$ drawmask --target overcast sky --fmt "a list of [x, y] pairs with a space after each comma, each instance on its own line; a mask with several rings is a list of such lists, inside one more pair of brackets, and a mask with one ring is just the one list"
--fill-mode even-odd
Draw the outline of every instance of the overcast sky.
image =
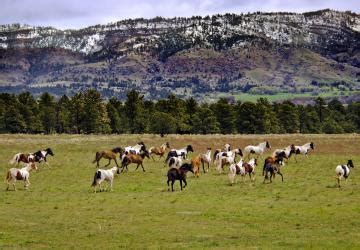
[[139, 17], [150, 18], [157, 16], [170, 17], [178, 16], [207, 15], [227, 13], [235, 13], [261, 11], [281, 11], [302, 12], [322, 9], [327, 8], [339, 10], [349, 10], [359, 13], [360, 9], [360, 0], [270, 0], [266, 1], [256, 0], [1, 0], [0, 5], [0, 24], [17, 23], [34, 25], [39, 26], [52, 26], [63, 29], [68, 28], [80, 28], [97, 24], [103, 24], [128, 18], [135, 18]]

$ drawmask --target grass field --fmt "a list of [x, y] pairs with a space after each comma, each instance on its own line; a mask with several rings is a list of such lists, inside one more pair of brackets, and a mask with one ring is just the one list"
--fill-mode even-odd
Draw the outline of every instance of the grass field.
[[[0, 248], [147, 248], [233, 248], [284, 248], [360, 249], [360, 135], [248, 135], [168, 136], [164, 138], [150, 135], [107, 136], [63, 135], [0, 135], [0, 178], [4, 179], [4, 175], [9, 166], [8, 161], [16, 152], [29, 152], [48, 147], [53, 149], [55, 156], [48, 159], [52, 169], [41, 166], [39, 172], [31, 172], [31, 188], [25, 192], [22, 183], [17, 183], [18, 191], [5, 191], [5, 183], [0, 190]], [[192, 142], [196, 153], [203, 152], [209, 146], [218, 148], [227, 142], [242, 148], [248, 144], [268, 139], [273, 149], [293, 143], [302, 144], [311, 140], [315, 143], [315, 150], [307, 160], [303, 158], [296, 164], [293, 159], [283, 168], [284, 183], [277, 176], [273, 184], [262, 184], [261, 167], [257, 167], [257, 180], [252, 183], [248, 180], [243, 184], [239, 177], [236, 185], [230, 186], [227, 174], [219, 175], [214, 169], [196, 179], [189, 173], [187, 187], [181, 193], [178, 181], [175, 186], [176, 192], [167, 192], [166, 177], [167, 170], [160, 161], [145, 160], [146, 172], [134, 171], [134, 166], [130, 167], [130, 171], [119, 176], [115, 179], [113, 192], [93, 193], [90, 186], [96, 167], [92, 162], [96, 150], [136, 144], [141, 139], [149, 146], [170, 142], [171, 147], [178, 148]], [[341, 189], [335, 187], [335, 166], [340, 163], [346, 163], [349, 158], [353, 158], [355, 167]]]

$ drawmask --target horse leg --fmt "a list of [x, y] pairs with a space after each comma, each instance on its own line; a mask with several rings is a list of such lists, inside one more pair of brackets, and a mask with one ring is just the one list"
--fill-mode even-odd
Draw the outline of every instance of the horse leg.
[[108, 164], [107, 164], [103, 167], [106, 167], [110, 165], [111, 161], [111, 159], [110, 158]]
[[16, 180], [14, 180], [12, 184], [13, 184], [14, 191], [17, 191], [16, 186]]
[[170, 179], [167, 180], [168, 191], [170, 191], [169, 182], [170, 184]]
[[183, 180], [185, 185], [183, 187], [184, 189], [187, 185], [187, 182], [185, 177]]
[[115, 156], [114, 160], [116, 164], [116, 165], [119, 169], [119, 166], [117, 162], [116, 158]]
[[141, 162], [141, 166], [143, 170], [144, 173], [145, 171], [145, 170], [142, 163]]
[[182, 179], [178, 180], [180, 181], [180, 185], [182, 191], [183, 190], [182, 181]]
[[113, 179], [111, 179], [109, 183], [111, 193], [113, 191], [113, 187], [112, 189], [113, 185]]
[[282, 179], [283, 182], [283, 176], [281, 172], [280, 171], [276, 172], [280, 175], [281, 175]]
[[175, 180], [173, 179], [171, 184], [172, 192], [174, 191], [173, 185], [174, 185]]
[[141, 164], [137, 164], [137, 166], [135, 170], [136, 171], [140, 165]]

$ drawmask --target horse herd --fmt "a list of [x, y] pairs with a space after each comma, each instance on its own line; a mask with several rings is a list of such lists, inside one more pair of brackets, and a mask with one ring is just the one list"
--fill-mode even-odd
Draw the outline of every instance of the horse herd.
[[[92, 186], [96, 192], [98, 186], [103, 192], [102, 183], [108, 181], [108, 189], [112, 190], [114, 176], [128, 170], [129, 164], [136, 164], [136, 170], [141, 166], [144, 173], [146, 171], [143, 164], [145, 158], [151, 158], [155, 160], [154, 156], [158, 156], [160, 160], [167, 153], [166, 157], [163, 164], [169, 167], [167, 174], [167, 183], [168, 189], [174, 191], [174, 182], [179, 179], [181, 190], [187, 186], [186, 176], [188, 171], [193, 173], [195, 177], [199, 177], [202, 168], [203, 173], [209, 172], [212, 163], [220, 174], [228, 167], [228, 176], [231, 185], [236, 183], [236, 176], [241, 176], [244, 183], [247, 174], [251, 181], [255, 181], [255, 170], [258, 165], [259, 156], [263, 155], [266, 150], [271, 148], [268, 140], [255, 145], [246, 146], [242, 151], [240, 148], [234, 148], [229, 144], [225, 144], [223, 148], [215, 149], [212, 155], [212, 150], [209, 146], [205, 152], [194, 156], [187, 162], [189, 152], [194, 152], [194, 148], [190, 144], [180, 149], [170, 149], [169, 143], [167, 142], [158, 147], [147, 148], [144, 142], [140, 142], [133, 146], [128, 146], [124, 148], [116, 147], [111, 150], [107, 150], [96, 152], [93, 163], [96, 163], [97, 169], [94, 175]], [[26, 164], [22, 169], [12, 168], [8, 170], [5, 180], [8, 191], [11, 183], [16, 191], [15, 184], [17, 180], [23, 180], [25, 189], [30, 185], [29, 178], [31, 170], [37, 170], [37, 163], [43, 162], [49, 166], [46, 159], [48, 155], [54, 156], [54, 152], [49, 148], [32, 153], [16, 153], [9, 163], [13, 165], [21, 162]], [[283, 181], [283, 176], [281, 169], [293, 154], [297, 163], [296, 155], [302, 154], [307, 157], [310, 151], [314, 149], [314, 143], [310, 142], [300, 146], [296, 146], [292, 144], [282, 149], [277, 149], [269, 156], [265, 158], [262, 173], [264, 177], [263, 184], [267, 181], [271, 183], [276, 174], [280, 175]], [[347, 164], [337, 166], [335, 170], [338, 187], [340, 187], [342, 178], [347, 179], [350, 173], [350, 168], [354, 168], [352, 160], [348, 160]], [[99, 163], [102, 158], [107, 159], [108, 163], [104, 167], [110, 166], [112, 160], [115, 162], [116, 166], [109, 169], [99, 169]], [[235, 161], [238, 155], [240, 157], [239, 161]], [[117, 159], [121, 162], [120, 166]]]

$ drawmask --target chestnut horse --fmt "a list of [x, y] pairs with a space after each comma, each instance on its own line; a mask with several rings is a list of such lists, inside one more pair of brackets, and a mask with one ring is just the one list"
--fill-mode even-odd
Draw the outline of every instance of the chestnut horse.
[[99, 162], [101, 158], [104, 158], [109, 160], [108, 164], [107, 164], [103, 167], [106, 167], [110, 165], [111, 160], [114, 160], [118, 168], [119, 166], [117, 162], [116, 157], [117, 153], [120, 153], [120, 158], [123, 152], [123, 149], [119, 147], [115, 147], [117, 148], [113, 148], [110, 152], [110, 150], [100, 151], [96, 152], [96, 155], [94, 160], [93, 163], [97, 162], [97, 168], [99, 168]]

